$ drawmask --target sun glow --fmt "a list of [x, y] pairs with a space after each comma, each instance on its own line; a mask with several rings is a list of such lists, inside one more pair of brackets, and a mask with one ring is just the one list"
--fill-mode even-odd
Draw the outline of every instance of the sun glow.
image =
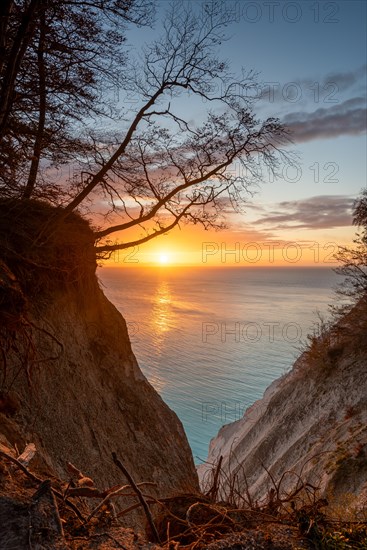
[[161, 265], [166, 265], [170, 263], [170, 259], [168, 254], [166, 253], [159, 253], [158, 259], [158, 263]]

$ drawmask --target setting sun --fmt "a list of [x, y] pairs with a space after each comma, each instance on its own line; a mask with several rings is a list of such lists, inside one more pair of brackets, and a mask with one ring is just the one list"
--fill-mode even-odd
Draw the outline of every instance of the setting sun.
[[164, 253], [160, 253], [158, 259], [159, 264], [164, 265], [168, 264], [170, 260], [168, 254]]

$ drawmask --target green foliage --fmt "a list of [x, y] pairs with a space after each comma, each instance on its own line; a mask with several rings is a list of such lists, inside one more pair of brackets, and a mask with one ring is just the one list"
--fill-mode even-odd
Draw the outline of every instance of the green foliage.
[[324, 530], [319, 530], [318, 537], [315, 538], [315, 548], [322, 550], [366, 550], [367, 546], [367, 526], [364, 524], [350, 524], [350, 525], [334, 528], [331, 526]]

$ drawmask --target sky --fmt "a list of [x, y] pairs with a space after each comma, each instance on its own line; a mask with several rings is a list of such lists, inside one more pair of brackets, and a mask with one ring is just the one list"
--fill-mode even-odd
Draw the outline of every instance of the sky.
[[[221, 45], [219, 55], [228, 60], [234, 73], [252, 69], [258, 72], [259, 89], [255, 110], [261, 116], [278, 116], [293, 132], [294, 142], [291, 148], [298, 156], [296, 166], [283, 165], [280, 179], [273, 181], [270, 176], [254, 189], [254, 195], [249, 197], [243, 213], [228, 216], [229, 228], [220, 232], [206, 231], [196, 226], [184, 226], [135, 249], [116, 253], [110, 260], [110, 265], [140, 266], [155, 265], [251, 266], [256, 265], [331, 265], [338, 246], [351, 243], [356, 230], [352, 225], [352, 209], [354, 200], [366, 185], [366, 2], [357, 0], [339, 1], [264, 1], [226, 0], [222, 8], [235, 19], [227, 28], [229, 39]], [[135, 51], [159, 32], [163, 13], [168, 3], [157, 1], [157, 22], [154, 30], [143, 29], [131, 31], [128, 36], [131, 47]], [[190, 118], [200, 117], [206, 107], [202, 100], [194, 98], [182, 106], [185, 115]], [[197, 0], [191, 4], [199, 15], [204, 3]]]

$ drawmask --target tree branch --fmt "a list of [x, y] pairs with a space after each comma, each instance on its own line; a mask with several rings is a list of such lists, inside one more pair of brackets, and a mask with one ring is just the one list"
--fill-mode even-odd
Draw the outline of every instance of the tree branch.
[[116, 452], [112, 452], [112, 457], [115, 464], [123, 473], [127, 479], [134, 490], [144, 510], [149, 523], [156, 540], [156, 542], [161, 543], [160, 538], [157, 529], [155, 525], [148, 505], [140, 489], [135, 482], [130, 474], [125, 467], [117, 457]]

